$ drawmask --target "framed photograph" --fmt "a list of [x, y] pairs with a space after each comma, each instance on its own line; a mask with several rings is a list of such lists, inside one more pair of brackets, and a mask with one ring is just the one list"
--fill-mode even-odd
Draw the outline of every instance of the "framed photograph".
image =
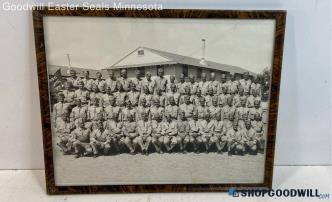
[[208, 192], [227, 191], [231, 188], [239, 189], [254, 188], [271, 188], [277, 119], [279, 90], [286, 15], [286, 11], [232, 11], [210, 10], [119, 10], [111, 9], [99, 11], [78, 9], [72, 10], [60, 10], [46, 8], [33, 11], [43, 137], [47, 194], [70, 194], [124, 192]]

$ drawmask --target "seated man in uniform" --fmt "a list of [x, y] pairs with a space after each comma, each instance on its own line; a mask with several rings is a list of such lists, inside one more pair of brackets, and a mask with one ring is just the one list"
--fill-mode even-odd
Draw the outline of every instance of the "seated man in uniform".
[[143, 120], [139, 120], [137, 124], [137, 131], [138, 135], [137, 140], [138, 138], [138, 143], [141, 148], [142, 153], [148, 155], [148, 151], [151, 141], [151, 136], [152, 130], [151, 123], [149, 120], [149, 115], [144, 112], [143, 111], [141, 115], [143, 118]]
[[117, 86], [116, 90], [113, 94], [113, 95], [116, 99], [116, 105], [120, 107], [123, 107], [124, 103], [125, 104], [127, 96], [127, 92], [123, 90], [123, 87], [121, 83], [119, 81], [116, 86]]
[[122, 130], [125, 137], [124, 143], [128, 148], [129, 149], [131, 154], [134, 154], [136, 147], [138, 143], [138, 140], [137, 135], [138, 137], [137, 128], [137, 124], [135, 120], [134, 122], [134, 116], [133, 118], [130, 114], [129, 116], [128, 114], [127, 121], [124, 122]]
[[256, 132], [257, 146], [257, 151], [261, 153], [264, 153], [265, 145], [264, 130], [264, 126], [263, 124], [261, 115], [258, 113], [256, 114], [255, 115], [255, 120], [251, 122], [252, 127], [255, 131]]
[[243, 132], [238, 130], [237, 128], [237, 124], [235, 124], [234, 123], [233, 128], [229, 128], [226, 133], [226, 135], [228, 138], [228, 144], [227, 142], [228, 148], [228, 155], [236, 154], [237, 155], [244, 155], [245, 149], [245, 136]]
[[90, 130], [85, 128], [82, 119], [79, 119], [78, 122], [78, 126], [71, 134], [71, 141], [75, 151], [75, 158], [78, 158], [82, 156], [86, 156], [92, 153], [92, 149], [90, 143], [90, 135], [91, 131]]
[[154, 100], [154, 104], [150, 109], [151, 119], [155, 119], [156, 114], [157, 115], [162, 118], [163, 121], [164, 117], [165, 111], [164, 107], [160, 106], [160, 103], [158, 99], [156, 99]]
[[145, 99], [145, 103], [147, 107], [151, 107], [153, 99], [151, 98], [153, 97], [148, 87], [146, 86], [144, 86], [142, 90], [144, 92], [140, 94], [139, 101], [139, 105], [142, 105], [142, 103], [141, 103], [143, 99]]
[[213, 135], [211, 138], [212, 142], [211, 140], [212, 145], [211, 143], [212, 146], [214, 142], [218, 150], [218, 153], [220, 153], [225, 150], [226, 150], [228, 138], [226, 135], [226, 131], [225, 129], [223, 120], [221, 118], [221, 114], [217, 114], [215, 120], [212, 120], [213, 123], [214, 121], [214, 128]]
[[171, 87], [173, 84], [176, 88], [175, 83], [175, 77], [176, 76], [172, 75], [170, 77], [170, 81], [171, 82], [167, 83], [166, 88], [166, 93], [170, 93], [171, 91]]
[[256, 134], [256, 132], [251, 126], [250, 120], [245, 123], [246, 128], [244, 129], [243, 130], [243, 134], [245, 134], [245, 142], [246, 148], [249, 154], [257, 154], [257, 148], [258, 140]]
[[191, 144], [193, 145], [195, 153], [198, 153], [198, 149], [202, 141], [200, 134], [200, 130], [198, 118], [198, 114], [196, 113], [193, 114], [193, 119], [189, 121], [189, 139]]
[[178, 129], [177, 141], [180, 147], [180, 150], [184, 153], [186, 153], [187, 152], [186, 147], [190, 140], [189, 135], [189, 125], [184, 112], [180, 113], [180, 119], [181, 120], [177, 121], [177, 131]]
[[200, 97], [200, 105], [196, 106], [196, 109], [195, 109], [198, 114], [198, 120], [200, 120], [200, 121], [204, 119], [205, 119], [205, 118], [208, 113], [208, 109], [205, 104], [205, 99], [204, 97]]
[[90, 139], [90, 144], [92, 148], [93, 152], [93, 156], [94, 158], [99, 156], [101, 150], [105, 156], [106, 155], [107, 155], [111, 147], [111, 140], [110, 133], [107, 129], [104, 129], [103, 124], [102, 122], [98, 122], [97, 125], [96, 129], [95, 129], [91, 132]]
[[152, 137], [151, 141], [153, 145], [154, 146], [157, 153], [163, 153], [162, 148], [161, 148], [163, 144], [164, 140], [164, 137], [162, 133], [162, 125], [161, 118], [158, 113], [154, 118], [151, 123], [152, 133], [151, 135]]
[[176, 139], [177, 131], [177, 125], [175, 120], [171, 120], [173, 119], [169, 116], [167, 116], [166, 119], [166, 121], [162, 123], [162, 134], [164, 137], [164, 145], [166, 148], [169, 153], [177, 144], [177, 137]]
[[208, 153], [210, 146], [214, 143], [214, 138], [212, 138], [215, 125], [213, 121], [211, 121], [210, 116], [207, 112], [204, 119], [200, 121], [200, 126], [199, 124], [200, 129], [200, 133], [203, 144], [204, 142], [205, 148], [205, 152]]
[[124, 137], [122, 127], [123, 129], [123, 122], [119, 121], [118, 122], [118, 117], [116, 113], [114, 113], [110, 116], [110, 120], [107, 121], [105, 125], [110, 134], [110, 138], [111, 142], [110, 143], [112, 147], [113, 145], [117, 152], [121, 151], [120, 150], [124, 145]]
[[63, 113], [62, 116], [62, 118], [58, 120], [57, 127], [55, 128], [55, 132], [57, 139], [57, 144], [61, 149], [63, 153], [63, 154], [67, 155], [71, 148], [68, 144], [69, 138], [70, 140], [70, 135], [71, 131], [75, 128], [74, 124], [68, 122], [68, 117], [67, 113]]

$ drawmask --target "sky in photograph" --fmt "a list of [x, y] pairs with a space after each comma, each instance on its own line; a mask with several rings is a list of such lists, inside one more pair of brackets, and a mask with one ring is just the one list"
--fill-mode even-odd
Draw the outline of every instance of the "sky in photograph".
[[206, 60], [241, 67], [257, 73], [261, 72], [265, 67], [271, 67], [273, 52], [273, 40], [275, 25], [273, 20], [231, 20], [209, 19], [148, 19], [144, 18], [140, 19], [131, 18], [73, 17], [46, 17], [44, 21], [45, 37], [47, 57], [47, 64], [54, 65], [68, 66], [68, 60], [66, 55], [69, 53], [72, 67], [77, 67], [93, 69], [101, 69], [109, 67], [138, 47], [143, 46], [178, 54], [198, 58], [202, 58], [202, 43], [201, 39], [206, 39]]

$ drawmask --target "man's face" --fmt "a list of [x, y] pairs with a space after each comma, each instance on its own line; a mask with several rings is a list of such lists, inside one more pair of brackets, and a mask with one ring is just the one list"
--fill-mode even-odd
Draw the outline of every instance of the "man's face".
[[214, 81], [215, 79], [215, 74], [212, 73], [210, 76], [211, 81]]
[[147, 100], [143, 99], [141, 101], [142, 106], [145, 106], [146, 105], [146, 101]]
[[217, 100], [218, 99], [213, 99], [212, 102], [213, 106], [215, 106], [216, 107], [218, 103]]
[[109, 73], [109, 78], [113, 78], [114, 76], [114, 74], [111, 70]]
[[101, 79], [102, 75], [99, 73], [96, 74], [97, 79]]
[[202, 76], [201, 77], [203, 82], [207, 81], [206, 80], [206, 74], [202, 74]]
[[246, 124], [246, 128], [248, 131], [251, 127], [251, 126], [250, 122], [247, 122]]
[[173, 97], [171, 98], [170, 99], [170, 103], [171, 105], [175, 105], [175, 101]]
[[115, 99], [111, 99], [110, 101], [110, 105], [113, 106], [115, 105]]
[[164, 73], [163, 69], [159, 68], [161, 69], [158, 69], [158, 76], [162, 77], [164, 74]]
[[59, 102], [63, 102], [64, 101], [64, 97], [63, 96], [59, 96], [58, 100], [59, 98]]
[[76, 76], [76, 72], [72, 71], [70, 73], [71, 77], [75, 78]]
[[151, 74], [147, 74], [146, 76], [147, 80], [151, 80]]
[[80, 107], [81, 105], [81, 100], [77, 100], [76, 103], [76, 105]]
[[190, 98], [187, 96], [185, 99], [185, 102], [188, 106], [190, 103]]
[[170, 78], [171, 83], [174, 83], [175, 79], [174, 75], [173, 77], [172, 75]]
[[85, 78], [89, 78], [89, 72], [85, 72], [84, 75]]
[[159, 107], [160, 103], [159, 104], [159, 100], [155, 100], [154, 103], [155, 106], [158, 107]]
[[79, 89], [81, 89], [82, 90], [84, 86], [83, 87], [83, 83], [79, 83], [78, 85]]
[[121, 73], [121, 77], [126, 78], [127, 76], [127, 71], [126, 70], [122, 70]]
[[195, 78], [192, 76], [190, 76], [189, 79], [191, 83], [195, 83]]

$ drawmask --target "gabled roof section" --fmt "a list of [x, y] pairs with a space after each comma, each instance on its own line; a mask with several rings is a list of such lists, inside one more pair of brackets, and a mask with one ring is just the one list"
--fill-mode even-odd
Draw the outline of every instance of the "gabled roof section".
[[147, 48], [143, 47], [138, 47], [127, 55], [122, 58], [110, 67], [110, 69], [128, 68], [133, 67], [137, 67], [154, 65], [171, 64], [173, 63], [172, 59], [170, 59]]
[[[181, 64], [193, 66], [197, 67], [208, 68], [216, 70], [224, 71], [232, 73], [241, 73], [248, 72], [254, 75], [254, 73], [243, 68], [235, 66], [223, 64], [206, 60], [205, 59], [203, 63], [201, 59], [200, 59], [182, 55], [172, 53], [165, 51], [150, 48], [146, 47], [139, 47], [122, 58], [117, 62], [107, 69], [117, 69], [124, 68], [139, 67], [156, 65], [173, 64]], [[144, 50], [144, 56], [138, 55], [138, 51]]]

